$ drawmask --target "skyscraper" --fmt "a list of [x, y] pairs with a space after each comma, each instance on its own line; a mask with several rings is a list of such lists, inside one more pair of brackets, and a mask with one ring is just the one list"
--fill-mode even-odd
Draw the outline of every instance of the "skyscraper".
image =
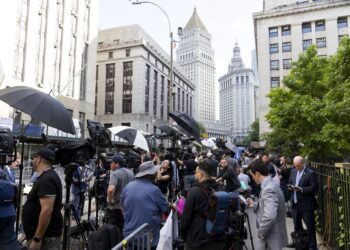
[[255, 90], [256, 88], [254, 75], [252, 70], [245, 67], [240, 54], [240, 48], [236, 42], [233, 52], [233, 56], [229, 64], [227, 74], [219, 78], [219, 88], [220, 110], [220, 123], [225, 126], [229, 127], [231, 136], [237, 141], [239, 141], [245, 137], [251, 129], [251, 125], [254, 121], [256, 117], [255, 108]]
[[195, 85], [195, 99], [193, 109], [194, 118], [198, 121], [203, 123], [205, 127], [206, 122], [215, 122], [215, 76], [214, 53], [211, 42], [211, 36], [204, 25], [197, 13], [196, 8], [195, 8], [192, 16], [183, 30], [183, 32], [180, 36], [179, 48], [177, 50], [177, 63], [183, 70], [188, 79]]

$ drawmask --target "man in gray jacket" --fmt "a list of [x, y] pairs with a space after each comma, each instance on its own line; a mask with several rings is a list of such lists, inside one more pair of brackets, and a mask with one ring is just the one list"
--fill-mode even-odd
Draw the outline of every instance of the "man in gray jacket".
[[288, 244], [288, 239], [286, 226], [285, 205], [284, 197], [282, 191], [277, 183], [275, 183], [269, 175], [267, 166], [263, 161], [258, 159], [252, 162], [250, 172], [253, 178], [257, 184], [261, 184], [261, 190], [258, 201], [255, 205], [252, 200], [248, 198], [249, 206], [254, 208], [257, 220], [257, 233], [258, 241], [257, 250], [263, 250], [267, 249], [280, 250]]

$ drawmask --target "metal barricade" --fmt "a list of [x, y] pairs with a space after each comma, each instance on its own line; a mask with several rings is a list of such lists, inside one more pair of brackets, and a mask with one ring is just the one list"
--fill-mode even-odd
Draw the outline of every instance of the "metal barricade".
[[339, 249], [350, 250], [350, 171], [350, 167], [329, 165], [318, 163], [311, 163], [311, 167], [315, 173], [319, 184], [319, 188], [316, 196], [319, 206], [318, 210], [315, 213], [316, 226], [322, 237], [323, 244], [334, 249]]
[[119, 250], [121, 249], [126, 250], [149, 250], [151, 249], [152, 235], [152, 229], [148, 223], [145, 223], [124, 239], [117, 245], [111, 250]]

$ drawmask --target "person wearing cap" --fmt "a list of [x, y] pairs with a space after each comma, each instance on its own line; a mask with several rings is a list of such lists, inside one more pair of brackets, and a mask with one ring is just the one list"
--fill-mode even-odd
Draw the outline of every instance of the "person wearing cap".
[[108, 223], [115, 225], [123, 232], [124, 219], [120, 204], [120, 195], [125, 186], [130, 182], [134, 180], [134, 176], [133, 172], [125, 167], [125, 160], [123, 156], [119, 154], [117, 154], [112, 157], [110, 165], [111, 171], [112, 171], [107, 192], [107, 202], [108, 206], [107, 210], [108, 216]]
[[63, 220], [61, 212], [62, 206], [62, 184], [58, 175], [52, 167], [55, 160], [55, 153], [51, 149], [43, 148], [33, 156], [33, 167], [36, 172], [37, 170], [38, 177], [27, 197], [27, 200], [23, 207], [22, 216], [22, 221], [23, 227], [27, 240], [27, 245], [29, 250], [40, 249], [61, 250], [61, 241], [60, 237], [63, 229]]
[[[161, 215], [166, 211], [168, 207], [174, 208], [173, 204], [167, 202], [166, 198], [162, 194], [159, 188], [155, 185], [155, 181], [158, 169], [153, 163], [152, 161], [148, 161], [141, 164], [139, 168], [139, 173], [135, 176], [135, 180], [126, 185], [120, 197], [120, 202], [123, 212], [125, 221], [123, 233], [124, 237], [126, 237], [132, 233], [138, 228], [145, 223], [148, 223], [152, 229], [153, 238], [151, 244], [151, 249], [156, 249], [160, 235]], [[142, 238], [140, 242], [146, 239]]]
[[206, 225], [207, 217], [204, 215], [208, 212], [209, 204], [209, 195], [212, 189], [216, 191], [220, 188], [217, 182], [212, 177], [212, 170], [207, 159], [198, 165], [195, 171], [195, 176], [197, 183], [189, 189], [180, 223], [180, 233], [186, 245], [185, 249], [190, 250], [196, 249], [199, 250], [213, 250], [211, 249], [219, 250], [223, 249], [225, 244], [224, 238], [211, 238], [206, 229]]
[[2, 172], [7, 170], [0, 169], [0, 177], [1, 175], [0, 182], [0, 249], [9, 249], [14, 250], [18, 249], [16, 239], [16, 235], [14, 230], [14, 226], [16, 219], [16, 213], [15, 208], [13, 203], [13, 199], [15, 196], [15, 190], [12, 184], [7, 180], [4, 172]]

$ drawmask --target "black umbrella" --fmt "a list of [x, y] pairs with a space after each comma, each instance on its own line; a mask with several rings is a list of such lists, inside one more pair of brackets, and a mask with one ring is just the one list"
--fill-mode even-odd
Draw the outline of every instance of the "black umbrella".
[[60, 130], [71, 134], [75, 134], [75, 130], [73, 122], [71, 117], [69, 113], [65, 107], [57, 100], [48, 94], [32, 88], [24, 86], [17, 86], [13, 87], [10, 87], [0, 90], [0, 99], [6, 103], [14, 108], [26, 113], [35, 119], [43, 122], [50, 126]]
[[169, 113], [169, 116], [174, 119], [177, 124], [188, 133], [193, 136], [197, 138], [201, 137], [200, 136], [200, 130], [198, 124], [192, 117], [185, 113], [182, 113], [175, 111]]
[[159, 129], [166, 134], [166, 135], [170, 137], [174, 137], [180, 135], [181, 135], [180, 131], [179, 131], [173, 127], [169, 125], [168, 125], [164, 124], [166, 125], [155, 126]]

